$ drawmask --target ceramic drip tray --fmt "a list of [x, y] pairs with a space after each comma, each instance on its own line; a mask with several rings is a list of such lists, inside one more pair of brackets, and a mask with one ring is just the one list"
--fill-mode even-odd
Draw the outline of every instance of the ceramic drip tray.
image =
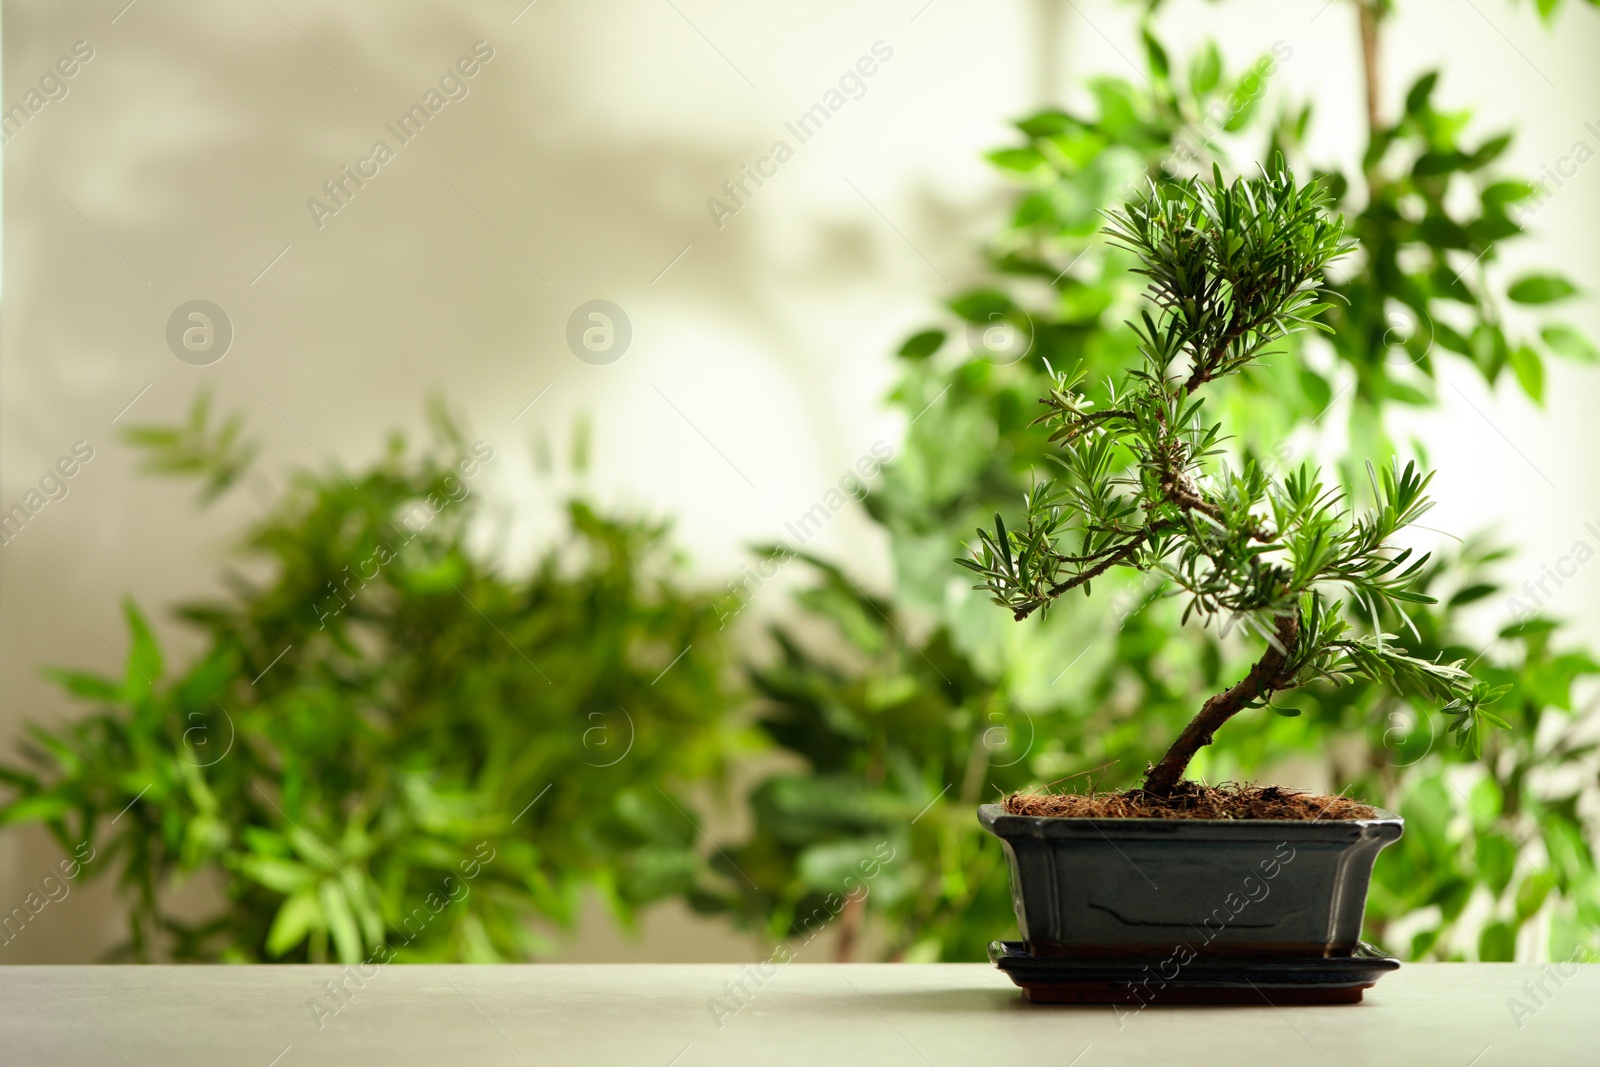
[[1020, 987], [1026, 1000], [1038, 1003], [1133, 1004], [1242, 1004], [1269, 1005], [1357, 1003], [1380, 976], [1401, 966], [1398, 960], [1361, 941], [1348, 956], [1290, 956], [1206, 955], [1181, 946], [1166, 958], [1094, 958], [1037, 953], [1023, 941], [994, 941], [989, 946], [989, 958]]

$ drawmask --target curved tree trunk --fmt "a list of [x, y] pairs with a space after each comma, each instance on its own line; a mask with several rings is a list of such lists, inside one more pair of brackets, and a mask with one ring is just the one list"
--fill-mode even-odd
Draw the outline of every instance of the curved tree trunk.
[[1148, 775], [1143, 789], [1146, 793], [1159, 797], [1171, 796], [1196, 752], [1212, 742], [1215, 731], [1247, 704], [1261, 696], [1268, 695], [1283, 681], [1284, 666], [1295, 645], [1301, 623], [1297, 611], [1279, 617], [1276, 628], [1275, 641], [1242, 680], [1229, 689], [1210, 698]]

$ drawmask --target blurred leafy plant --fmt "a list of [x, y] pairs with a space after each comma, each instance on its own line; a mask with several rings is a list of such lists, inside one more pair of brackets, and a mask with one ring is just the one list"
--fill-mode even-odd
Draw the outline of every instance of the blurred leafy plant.
[[[1353, 369], [1357, 413], [1372, 417], [1385, 401], [1408, 405], [1432, 404], [1441, 353], [1468, 360], [1492, 386], [1509, 370], [1524, 393], [1536, 403], [1543, 403], [1545, 359], [1554, 355], [1591, 363], [1599, 361], [1591, 344], [1570, 324], [1549, 320], [1550, 307], [1579, 295], [1577, 286], [1557, 271], [1538, 270], [1498, 284], [1491, 273], [1500, 244], [1523, 233], [1523, 223], [1552, 192], [1522, 179], [1493, 176], [1488, 169], [1510, 147], [1512, 135], [1505, 131], [1468, 144], [1469, 111], [1441, 111], [1434, 102], [1437, 71], [1424, 74], [1409, 88], [1399, 120], [1374, 126], [1362, 164], [1365, 203], [1351, 224], [1367, 262], [1362, 270], [1332, 282], [1331, 290], [1343, 299], [1331, 301], [1323, 316], [1342, 363]], [[1274, 133], [1277, 146], [1301, 155], [1305, 110], [1292, 122], [1282, 122]], [[1354, 200], [1345, 174], [1323, 173], [1340, 199]], [[1521, 337], [1511, 323], [1518, 317], [1533, 323]]]
[[186, 423], [168, 426], [130, 426], [123, 435], [125, 440], [143, 450], [140, 473], [197, 478], [200, 484], [198, 499], [203, 504], [209, 504], [235, 485], [249, 470], [259, 452], [260, 445], [244, 436], [244, 416], [236, 413], [218, 422], [211, 420], [211, 394], [203, 389], [196, 397]]
[[[1020, 139], [989, 156], [1019, 187], [1013, 213], [986, 250], [993, 277], [948, 300], [949, 319], [906, 338], [892, 403], [916, 421], [865, 507], [888, 536], [896, 580], [893, 597], [869, 595], [843, 570], [814, 561], [819, 583], [800, 596], [805, 617], [774, 627], [775, 655], [755, 669], [765, 733], [803, 763], [759, 782], [751, 833], [724, 849], [759, 889], [715, 871], [724, 904], [749, 924], [776, 931], [826, 900], [828, 859], [886, 837], [899, 843], [895, 882], [848, 916], [886, 958], [974, 960], [1013, 923], [1002, 864], [971, 816], [979, 800], [1023, 786], [1092, 780], [1097, 787], [1132, 786], [1192, 713], [1195, 694], [1211, 691], [1249, 665], [1235, 643], [1181, 628], [1181, 610], [1140, 573], [1097, 576], [1094, 600], [1063, 604], [1029, 627], [1013, 627], [950, 576], [948, 547], [1025, 495], [1050, 464], [1048, 441], [1029, 427], [1058, 365], [1098, 380], [1117, 377], [1137, 363], [1135, 258], [1098, 235], [1103, 215], [1146, 181], [1253, 167], [1281, 151], [1299, 171], [1317, 176], [1360, 245], [1348, 267], [1318, 280], [1332, 298], [1317, 319], [1335, 331], [1329, 341], [1291, 341], [1287, 352], [1220, 382], [1207, 403], [1236, 436], [1228, 445], [1235, 466], [1285, 467], [1340, 410], [1350, 424], [1349, 449], [1384, 459], [1396, 451], [1386, 424], [1392, 407], [1434, 404], [1443, 364], [1455, 359], [1494, 386], [1508, 371], [1535, 401], [1546, 356], [1590, 360], [1593, 345], [1529, 297], [1567, 295], [1571, 283], [1503, 283], [1493, 265], [1523, 230], [1514, 202], [1532, 184], [1496, 172], [1507, 141], [1467, 141], [1468, 115], [1435, 112], [1433, 76], [1413, 87], [1401, 120], [1385, 122], [1376, 58], [1390, 5], [1354, 2], [1371, 93], [1367, 154], [1355, 169], [1319, 168], [1305, 150], [1311, 107], [1268, 107], [1270, 81], [1294, 53], [1285, 45], [1232, 73], [1210, 43], [1181, 65], [1170, 57], [1151, 19], [1143, 25], [1146, 83], [1092, 78], [1088, 111], [1043, 110], [1017, 122]], [[1520, 952], [1567, 956], [1600, 926], [1594, 818], [1582, 801], [1595, 782], [1594, 715], [1577, 701], [1600, 667], [1551, 620], [1530, 614], [1483, 636], [1473, 615], [1499, 594], [1508, 552], [1473, 538], [1435, 554], [1413, 577], [1416, 591], [1439, 601], [1407, 605], [1411, 655], [1430, 662], [1465, 662], [1511, 731], [1465, 738], [1484, 758], [1477, 770], [1442, 743], [1454, 713], [1369, 681], [1301, 690], [1298, 719], [1270, 715], [1192, 768], [1214, 782], [1295, 761], [1408, 818], [1410, 831], [1376, 868], [1366, 936], [1412, 958], [1509, 959]], [[1401, 616], [1355, 606], [1355, 632], [1369, 636], [1408, 625]], [[1354, 503], [1367, 492], [1364, 471], [1345, 466], [1340, 481]], [[1535, 324], [1525, 337], [1509, 332], [1512, 320]]]
[[[435, 415], [435, 444], [413, 452], [396, 436], [380, 460], [356, 473], [302, 471], [239, 542], [222, 597], [181, 610], [204, 639], [204, 651], [186, 668], [173, 673], [144, 614], [129, 602], [127, 666], [121, 677], [58, 669], [50, 675], [95, 711], [59, 729], [29, 728], [25, 763], [0, 768], [12, 795], [0, 809], [0, 824], [43, 823], [64, 847], [89, 839], [118, 873], [128, 924], [127, 957], [241, 960], [491, 960], [528, 958], [548, 945], [541, 928], [572, 923], [584, 894], [597, 891], [624, 922], [639, 906], [689, 891], [699, 860], [683, 785], [721, 780], [734, 692], [711, 598], [684, 588], [662, 524], [605, 518], [580, 502], [569, 506], [566, 535], [525, 574], [498, 573], [470, 546], [487, 531], [474, 484], [496, 455], [488, 442], [467, 443], [445, 417]], [[186, 426], [133, 430], [153, 469], [194, 476], [210, 491], [236, 480], [248, 455], [235, 418], [214, 426], [203, 397]], [[170, 889], [195, 877], [214, 891], [215, 913], [201, 922], [180, 922], [166, 902]]]
[[[861, 943], [864, 914], [872, 908], [888, 958], [938, 958], [925, 944], [930, 935], [945, 940], [950, 958], [980, 958], [1010, 900], [1003, 857], [936, 805], [942, 783], [956, 783], [961, 796], [971, 798], [987, 782], [1006, 790], [1028, 784], [1031, 772], [1020, 737], [1028, 724], [942, 632], [917, 642], [905, 637], [900, 610], [892, 601], [867, 595], [841, 568], [803, 552], [797, 558], [816, 571], [820, 581], [799, 595], [808, 612], [828, 623], [838, 660], [817, 655], [789, 625], [776, 628], [777, 658], [753, 669], [753, 681], [765, 704], [760, 725], [774, 744], [805, 759], [803, 768], [786, 768], [766, 775], [749, 797], [752, 830], [741, 842], [724, 844], [715, 852], [704, 900], [720, 904], [766, 936], [780, 940], [803, 932], [806, 917], [830, 914], [830, 897], [844, 899], [837, 921], [836, 958], [848, 959]], [[894, 854], [863, 894], [851, 893], [849, 877], [885, 841]]]

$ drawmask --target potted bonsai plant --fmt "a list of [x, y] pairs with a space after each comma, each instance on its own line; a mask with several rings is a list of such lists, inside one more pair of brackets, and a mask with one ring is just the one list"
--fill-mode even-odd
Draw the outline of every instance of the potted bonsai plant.
[[1184, 621], [1241, 633], [1259, 646], [1259, 657], [1238, 682], [1209, 697], [1137, 788], [1114, 794], [1015, 794], [980, 809], [980, 820], [1006, 847], [1022, 942], [994, 944], [990, 952], [1034, 1000], [1248, 1000], [1351, 1001], [1396, 962], [1359, 941], [1369, 875], [1378, 851], [1401, 835], [1401, 818], [1343, 797], [1317, 797], [1279, 788], [1210, 787], [1183, 777], [1193, 757], [1242, 712], [1299, 714], [1274, 702], [1297, 687], [1361, 676], [1397, 686], [1443, 705], [1459, 742], [1476, 754], [1486, 725], [1506, 726], [1484, 707], [1500, 693], [1472, 679], [1460, 664], [1414, 658], [1384, 624], [1406, 625], [1405, 603], [1429, 601], [1410, 587], [1427, 559], [1392, 540], [1429, 509], [1427, 475], [1411, 464], [1368, 471], [1373, 500], [1359, 516], [1309, 463], [1279, 477], [1251, 462], [1225, 463], [1223, 429], [1205, 418], [1206, 386], [1246, 370], [1289, 333], [1318, 324], [1325, 267], [1353, 247], [1317, 182], [1301, 186], [1280, 159], [1257, 179], [1158, 180], [1109, 219], [1105, 234], [1140, 259], [1150, 305], [1135, 322], [1140, 362], [1119, 381], [1092, 388], [1073, 369], [1057, 373], [1042, 403], [1061, 471], [1028, 494], [1025, 523], [1008, 531], [1000, 515], [959, 563], [978, 574], [995, 601], [1023, 620], [1119, 566], [1143, 572], [1186, 601]]

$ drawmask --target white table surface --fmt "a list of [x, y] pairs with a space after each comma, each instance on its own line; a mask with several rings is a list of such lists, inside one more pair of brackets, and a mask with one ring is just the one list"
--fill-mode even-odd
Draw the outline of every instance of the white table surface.
[[[318, 1021], [309, 1002], [342, 974], [338, 967], [0, 967], [0, 1063], [8, 1067], [87, 1065], [275, 1067], [457, 1065], [630, 1065], [669, 1067], [872, 1064], [1052, 1067], [1248, 1065], [1347, 1067], [1384, 1064], [1492, 1067], [1600, 1064], [1600, 964], [1584, 966], [1561, 987], [1548, 976], [1538, 1005], [1522, 987], [1542, 976], [1537, 965], [1418, 964], [1385, 976], [1360, 1005], [1316, 1007], [1152, 1007], [1121, 1017], [1109, 1006], [1028, 1006], [1006, 978], [987, 965], [792, 965], [780, 966], [740, 1011], [717, 1022], [708, 1003], [743, 973], [738, 965], [385, 966], [349, 994], [341, 1010]], [[1533, 1013], [1514, 1020], [1510, 998], [1519, 998]]]

